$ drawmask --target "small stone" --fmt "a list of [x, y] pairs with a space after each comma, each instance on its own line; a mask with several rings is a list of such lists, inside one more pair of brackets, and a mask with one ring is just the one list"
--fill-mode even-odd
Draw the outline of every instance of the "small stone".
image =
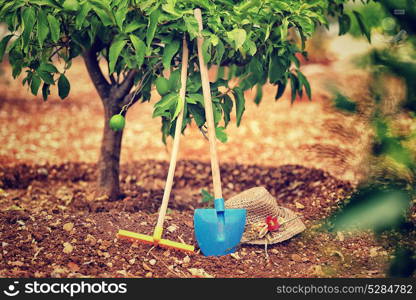
[[343, 242], [345, 239], [345, 238], [342, 232], [337, 232], [337, 236], [339, 240], [339, 241]]
[[128, 260], [129, 264], [133, 265], [135, 263], [136, 259], [134, 258], [130, 259], [129, 262]]
[[302, 262], [302, 257], [300, 255], [296, 254], [292, 254], [291, 257], [292, 260], [298, 262]]
[[74, 272], [76, 272], [80, 270], [80, 268], [77, 264], [73, 262], [69, 262], [67, 265], [70, 270]]
[[153, 276], [152, 272], [149, 272], [145, 274], [146, 279], [147, 278], [151, 278]]
[[156, 264], [156, 260], [154, 259], [150, 259], [152, 260], [149, 260], [150, 265], [152, 265], [152, 266]]
[[270, 252], [274, 254], [278, 254], [279, 253], [277, 249], [271, 249]]
[[185, 256], [183, 260], [184, 263], [190, 263], [190, 257], [189, 256]]
[[63, 229], [68, 232], [71, 232], [74, 227], [74, 223], [70, 222], [67, 222], [69, 223], [65, 223], [63, 226]]
[[48, 170], [45, 168], [40, 168], [37, 170], [37, 174], [43, 176], [48, 176]]

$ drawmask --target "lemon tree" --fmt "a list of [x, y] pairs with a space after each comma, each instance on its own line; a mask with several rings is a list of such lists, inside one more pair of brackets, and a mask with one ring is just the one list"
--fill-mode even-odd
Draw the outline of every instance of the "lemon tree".
[[[276, 86], [276, 99], [281, 97], [286, 88], [291, 90], [292, 100], [305, 93], [311, 98], [311, 87], [300, 69], [298, 54], [305, 55], [304, 44], [318, 26], [328, 24], [327, 15], [343, 20], [344, 29], [346, 21], [342, 18], [345, 0], [246, 0], [242, 1], [226, 0], [4, 0], [0, 2], [0, 21], [7, 24], [9, 32], [0, 42], [0, 60], [7, 53], [14, 78], [23, 73], [23, 84], [28, 86], [33, 94], [41, 94], [45, 101], [55, 89], [63, 100], [69, 95], [71, 86], [66, 74], [74, 58], [81, 57], [84, 61], [91, 79], [103, 103], [105, 115], [103, 143], [98, 164], [98, 190], [113, 199], [119, 196], [119, 163], [123, 126], [116, 131], [111, 130], [111, 118], [119, 113], [123, 117], [130, 107], [137, 102], [149, 101], [154, 84], [162, 97], [155, 105], [153, 116], [161, 118], [163, 139], [173, 134], [178, 110], [179, 71], [181, 40], [185, 35], [191, 52], [189, 74], [183, 128], [194, 121], [201, 128], [205, 123], [200, 77], [198, 73], [195, 38], [198, 32], [198, 25], [192, 14], [195, 8], [202, 8], [205, 41], [203, 47], [204, 57], [209, 66], [219, 66], [219, 77], [212, 85], [216, 130], [219, 139], [226, 141], [226, 129], [234, 113], [237, 126], [241, 123], [245, 108], [244, 91], [251, 89], [257, 90], [254, 102], [260, 103], [262, 98], [261, 86], [267, 82]], [[294, 34], [300, 37], [301, 44], [290, 41]], [[232, 78], [238, 78], [238, 84], [229, 85]], [[57, 65], [57, 58], [65, 63]], [[100, 64], [100, 60], [105, 62], [105, 68]], [[170, 74], [166, 79], [163, 74]]]

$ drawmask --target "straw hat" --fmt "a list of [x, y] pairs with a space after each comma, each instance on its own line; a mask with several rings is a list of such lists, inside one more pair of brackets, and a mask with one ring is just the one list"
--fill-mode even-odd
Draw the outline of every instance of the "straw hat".
[[266, 244], [273, 244], [281, 242], [288, 239], [305, 230], [305, 226], [301, 220], [299, 215], [288, 209], [277, 205], [276, 199], [263, 187], [254, 187], [228, 199], [225, 203], [225, 208], [244, 208], [247, 210], [246, 225], [244, 233], [242, 238], [241, 243], [262, 245]]

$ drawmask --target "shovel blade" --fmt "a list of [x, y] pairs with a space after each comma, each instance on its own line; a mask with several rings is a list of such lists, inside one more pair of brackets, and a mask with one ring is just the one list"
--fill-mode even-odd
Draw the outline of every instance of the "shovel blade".
[[229, 254], [234, 252], [242, 237], [244, 231], [246, 218], [246, 209], [226, 209], [219, 214], [216, 209], [196, 209], [194, 215], [194, 227], [196, 239], [201, 250], [205, 256], [219, 256]]

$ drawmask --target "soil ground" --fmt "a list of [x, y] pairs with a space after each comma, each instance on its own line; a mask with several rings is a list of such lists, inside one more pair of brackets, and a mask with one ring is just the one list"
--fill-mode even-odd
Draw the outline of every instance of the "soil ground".
[[[392, 241], [386, 237], [375, 238], [372, 234], [329, 233], [321, 229], [322, 221], [335, 210], [364, 174], [369, 127], [362, 116], [343, 114], [333, 109], [327, 84], [339, 84], [352, 97], [365, 98], [366, 74], [349, 67], [342, 58], [331, 63], [306, 65], [303, 69], [314, 88], [313, 100], [299, 99], [292, 105], [285, 94], [284, 99], [274, 102], [275, 88], [265, 85], [263, 102], [259, 107], [248, 101], [244, 119], [239, 129], [232, 125], [227, 129], [229, 142], [218, 145], [225, 199], [252, 186], [265, 186], [276, 198], [278, 204], [294, 210], [306, 224], [307, 230], [290, 240], [267, 247], [241, 245], [236, 255], [217, 258], [181, 253], [116, 239], [116, 231], [121, 228], [151, 235], [157, 215], [168, 165], [170, 142], [166, 148], [161, 141], [159, 119], [151, 119], [152, 103], [137, 104], [128, 113], [122, 153], [121, 182], [123, 194], [119, 201], [110, 202], [94, 198], [92, 188], [96, 175], [95, 168], [103, 125], [101, 105], [80, 61], [75, 62], [69, 73], [72, 89], [69, 99], [62, 101], [54, 97], [44, 104], [40, 98], [32, 97], [15, 81], [6, 76], [0, 77], [0, 141], [0, 277], [311, 277], [383, 277], [392, 252]], [[208, 145], [196, 127], [190, 127], [182, 140], [180, 156], [187, 159], [179, 162], [165, 230], [165, 238], [195, 244], [192, 219], [193, 209], [210, 205], [201, 202], [201, 189], [211, 190], [210, 170], [208, 160]], [[4, 64], [1, 68], [8, 74], [9, 68]]]

